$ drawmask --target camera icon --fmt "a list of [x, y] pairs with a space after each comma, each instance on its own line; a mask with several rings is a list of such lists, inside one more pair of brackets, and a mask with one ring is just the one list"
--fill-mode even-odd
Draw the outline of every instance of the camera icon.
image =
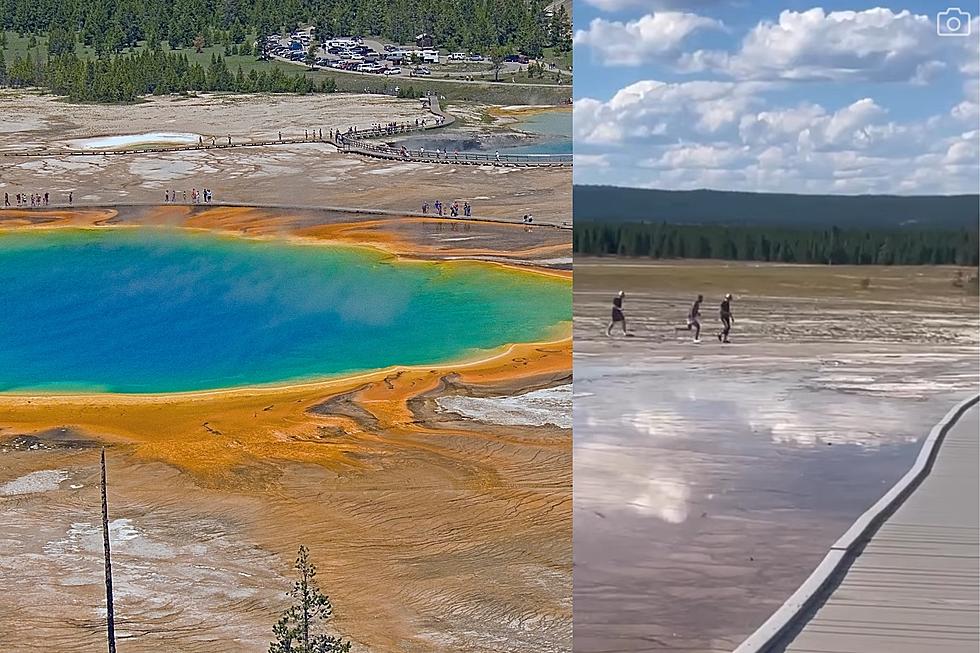
[[957, 7], [951, 7], [937, 14], [937, 34], [940, 36], [970, 36], [971, 32], [971, 15]]

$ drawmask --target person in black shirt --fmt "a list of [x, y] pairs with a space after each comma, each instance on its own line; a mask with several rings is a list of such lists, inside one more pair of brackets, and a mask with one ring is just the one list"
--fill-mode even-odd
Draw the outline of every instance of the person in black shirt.
[[625, 318], [623, 310], [623, 301], [626, 294], [621, 290], [613, 300], [612, 315], [611, 321], [606, 330], [607, 336], [611, 336], [611, 332], [616, 323], [620, 323], [622, 328], [623, 334], [627, 335]]
[[732, 294], [726, 294], [725, 298], [721, 304], [720, 309], [720, 318], [723, 325], [723, 329], [718, 335], [718, 340], [724, 343], [729, 343], [729, 335], [731, 327], [734, 322], [734, 318], [731, 311], [730, 303], [732, 299]]

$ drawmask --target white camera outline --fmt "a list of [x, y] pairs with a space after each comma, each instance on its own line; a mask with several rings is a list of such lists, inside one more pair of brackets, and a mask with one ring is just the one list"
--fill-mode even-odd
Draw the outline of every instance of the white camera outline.
[[[938, 13], [936, 19], [937, 23], [937, 36], [967, 37], [971, 35], [972, 23], [972, 15], [968, 12], [964, 11], [958, 7], [948, 7], [943, 11]], [[948, 29], [948, 23], [951, 18], [961, 22], [961, 26], [957, 29], [952, 31]], [[954, 15], [950, 16], [951, 12]]]

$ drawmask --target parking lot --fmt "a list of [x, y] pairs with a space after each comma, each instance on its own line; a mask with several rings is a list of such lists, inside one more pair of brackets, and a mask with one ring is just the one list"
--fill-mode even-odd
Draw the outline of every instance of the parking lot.
[[[312, 66], [323, 69], [401, 77], [428, 77], [437, 73], [441, 79], [449, 77], [458, 81], [479, 80], [496, 77], [493, 64], [481, 53], [461, 52], [448, 53], [437, 48], [385, 43], [371, 38], [351, 37], [335, 37], [327, 40], [325, 44], [316, 46]], [[307, 67], [310, 46], [316, 40], [310, 27], [285, 36], [266, 36], [265, 51], [268, 56]], [[512, 55], [500, 66], [499, 75], [515, 74], [526, 70], [531, 61], [522, 55]]]

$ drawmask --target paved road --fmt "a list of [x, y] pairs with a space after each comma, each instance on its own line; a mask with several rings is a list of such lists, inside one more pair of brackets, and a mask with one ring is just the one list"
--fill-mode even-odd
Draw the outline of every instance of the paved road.
[[948, 432], [929, 475], [875, 533], [832, 594], [785, 648], [776, 648], [791, 653], [976, 653], [980, 648], [980, 469], [979, 409], [974, 404]]

